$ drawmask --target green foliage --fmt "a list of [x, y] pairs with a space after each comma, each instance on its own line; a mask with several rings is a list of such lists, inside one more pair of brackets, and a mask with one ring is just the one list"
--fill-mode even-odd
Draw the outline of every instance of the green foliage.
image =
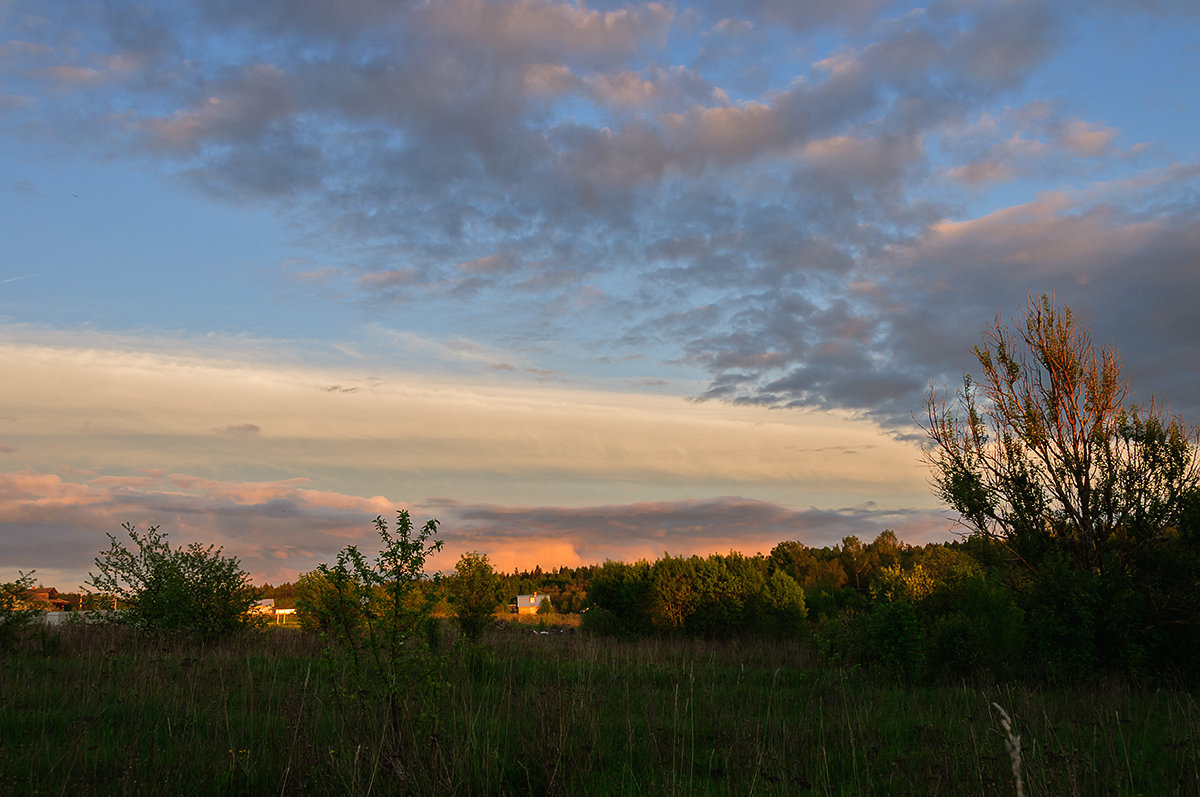
[[879, 663], [887, 670], [905, 679], [913, 679], [924, 673], [925, 651], [923, 644], [925, 633], [923, 624], [912, 602], [902, 601], [877, 603], [867, 615], [864, 641], [867, 659]]
[[696, 568], [692, 560], [664, 554], [664, 557], [656, 561], [651, 569], [654, 597], [653, 615], [660, 626], [668, 629], [677, 630], [682, 628], [695, 609], [699, 598]]
[[324, 634], [335, 681], [339, 682], [338, 696], [347, 717], [347, 731], [364, 737], [364, 743], [384, 744], [399, 774], [404, 776], [410, 766], [421, 766], [431, 741], [436, 739], [437, 702], [442, 690], [439, 636], [433, 611], [440, 598], [440, 578], [424, 574], [426, 559], [442, 548], [442, 541], [434, 539], [439, 523], [431, 519], [419, 530], [415, 530], [408, 512], [400, 510], [393, 531], [381, 516], [373, 521], [380, 540], [380, 552], [371, 560], [352, 545], [339, 552], [335, 565], [320, 564], [316, 571], [329, 591], [322, 605], [334, 608]]
[[584, 615], [583, 628], [598, 633], [642, 633], [667, 631], [702, 637], [727, 638], [759, 634], [780, 635], [803, 634], [806, 614], [805, 591], [790, 574], [777, 569], [767, 577], [772, 565], [761, 555], [750, 558], [734, 551], [727, 555], [683, 558], [666, 555], [653, 564], [608, 562], [598, 571], [588, 591], [594, 606]]
[[332, 579], [349, 577], [346, 573], [326, 572], [315, 570], [301, 575], [296, 583], [295, 598], [296, 615], [302, 630], [312, 634], [330, 633], [339, 628], [344, 633], [355, 633], [364, 621], [364, 610], [353, 590], [345, 587], [339, 589]]
[[580, 628], [588, 633], [606, 637], [615, 637], [628, 635], [629, 631], [626, 623], [616, 612], [599, 605], [593, 605], [584, 609], [580, 615]]
[[1025, 614], [1015, 602], [1012, 593], [1002, 585], [978, 571], [964, 569], [942, 580], [934, 592], [919, 605], [927, 624], [927, 646], [926, 661], [934, 673], [961, 678], [981, 671], [1003, 676], [1013, 672], [1021, 666], [1025, 648]]
[[1008, 588], [995, 576], [989, 577], [962, 546], [929, 545], [922, 549], [904, 548], [892, 563], [873, 574], [871, 582], [872, 603], [848, 610], [824, 623], [816, 635], [823, 654], [833, 662], [879, 667], [902, 679], [924, 676], [957, 678], [983, 672], [1001, 675], [1012, 673], [1022, 666], [1026, 648], [1025, 617]]
[[171, 548], [164, 534], [154, 525], [141, 534], [132, 524], [124, 524], [123, 528], [133, 545], [130, 549], [114, 535], [109, 534], [110, 547], [94, 560], [98, 573], [89, 575], [88, 586], [128, 607], [118, 615], [120, 620], [140, 629], [163, 632], [180, 632], [206, 637], [222, 636], [262, 622], [248, 611], [257, 599], [257, 592], [237, 558], [222, 556], [221, 548], [192, 543], [185, 547]]
[[936, 491], [975, 533], [1001, 541], [1029, 570], [1036, 572], [1044, 560], [1063, 561], [1086, 573], [1118, 568], [1177, 523], [1188, 497], [1200, 484], [1200, 462], [1197, 458], [1198, 430], [1152, 401], [1148, 406], [1126, 405], [1128, 389], [1115, 348], [1094, 349], [1089, 332], [1075, 324], [1069, 308], [1055, 304], [1053, 295], [1030, 299], [1022, 315], [1009, 327], [999, 321], [985, 331], [983, 343], [973, 349], [983, 373], [978, 381], [967, 376], [955, 402], [934, 389], [927, 396], [928, 459]]
[[782, 571], [777, 570], [763, 584], [759, 602], [762, 610], [761, 629], [772, 635], [782, 637], [801, 636], [805, 631], [805, 623], [807, 616], [807, 609], [804, 590], [793, 577]]
[[583, 618], [583, 628], [599, 633], [617, 634], [638, 633], [650, 630], [650, 613], [655, 599], [650, 565], [643, 560], [633, 564], [611, 561], [605, 562], [595, 574], [589, 589], [589, 597], [594, 605]]
[[1142, 550], [1134, 560], [1124, 588], [1135, 596], [1120, 603], [1131, 609], [1128, 619], [1131, 641], [1144, 656], [1145, 668], [1151, 671], [1181, 675], [1193, 681], [1200, 680], [1200, 546], [1194, 536], [1196, 528], [1186, 528]]
[[1006, 564], [995, 559], [995, 546], [1001, 546], [1026, 572], [1008, 578], [1025, 613], [1025, 628], [1032, 665], [1054, 677], [1072, 677], [1107, 669], [1137, 674], [1159, 672], [1200, 676], [1195, 654], [1200, 648], [1200, 588], [1197, 583], [1200, 547], [1192, 534], [1200, 492], [1200, 431], [1153, 400], [1147, 405], [1128, 403], [1128, 389], [1115, 348], [1094, 349], [1089, 335], [1051, 295], [1031, 300], [1010, 327], [997, 320], [974, 350], [982, 371], [978, 382], [968, 376], [955, 402], [932, 389], [927, 398], [928, 460], [937, 494], [957, 511], [975, 536], [996, 544], [973, 546], [987, 572], [1003, 572]]
[[492, 621], [496, 607], [501, 603], [499, 579], [486, 555], [478, 552], [464, 552], [455, 566], [455, 572], [448, 585], [449, 601], [454, 611], [455, 620], [463, 634], [472, 642], [476, 641]]
[[13, 648], [34, 621], [40, 610], [31, 606], [26, 601], [27, 593], [35, 586], [34, 571], [27, 573], [19, 571], [17, 580], [13, 582], [0, 583], [0, 652], [5, 652]]
[[1099, 626], [1102, 597], [1100, 579], [1096, 574], [1081, 571], [1062, 559], [1046, 561], [1025, 595], [1031, 641], [1037, 659], [1053, 678], [1075, 678], [1093, 673], [1101, 662], [1097, 659], [1096, 637]]
[[765, 584], [764, 572], [751, 560], [736, 552], [723, 556], [715, 554], [695, 561], [697, 604], [685, 623], [688, 630], [699, 636], [718, 638], [729, 638], [744, 634], [756, 625], [760, 615], [761, 597]]

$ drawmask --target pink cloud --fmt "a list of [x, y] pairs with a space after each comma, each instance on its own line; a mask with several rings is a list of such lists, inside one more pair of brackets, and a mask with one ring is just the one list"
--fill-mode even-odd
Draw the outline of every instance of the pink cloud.
[[149, 135], [153, 144], [166, 150], [189, 152], [201, 146], [209, 139], [235, 141], [255, 138], [273, 121], [292, 111], [290, 79], [282, 70], [270, 65], [258, 64], [247, 68], [239, 75], [194, 107], [175, 111], [168, 117], [157, 117], [144, 120], [141, 125]]
[[1061, 134], [1061, 142], [1068, 149], [1077, 154], [1090, 157], [1096, 157], [1107, 154], [1117, 134], [1117, 130], [1111, 127], [1093, 124], [1080, 120], [1073, 120], [1066, 124]]
[[105, 77], [102, 73], [93, 68], [68, 66], [51, 66], [34, 70], [33, 75], [39, 78], [64, 84], [80, 86], [93, 84], [102, 81]]
[[466, 39], [475, 46], [490, 49], [506, 58], [517, 60], [560, 58], [582, 58], [590, 60], [609, 60], [629, 57], [644, 41], [656, 41], [665, 36], [672, 14], [667, 6], [655, 3], [636, 9], [625, 8], [604, 12], [588, 9], [585, 5], [544, 0], [510, 0], [499, 2], [485, 2], [481, 0], [455, 0], [429, 5], [427, 12], [431, 26], [454, 38]]
[[1159, 222], [1134, 220], [1109, 207], [1080, 208], [1073, 205], [1064, 193], [1045, 194], [1032, 202], [1002, 209], [982, 217], [961, 222], [944, 222], [934, 227], [930, 236], [915, 249], [913, 259], [972, 265], [985, 261], [1008, 264], [1022, 270], [1028, 269], [1044, 274], [1050, 273], [1089, 274], [1121, 262], [1147, 246], [1162, 230]]

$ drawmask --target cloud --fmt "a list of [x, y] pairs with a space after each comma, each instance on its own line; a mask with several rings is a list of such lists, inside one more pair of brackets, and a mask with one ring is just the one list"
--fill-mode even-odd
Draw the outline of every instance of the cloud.
[[663, 39], [672, 15], [668, 5], [653, 3], [633, 5], [611, 11], [590, 10], [586, 7], [549, 0], [508, 0], [501, 2], [486, 2], [482, 0], [454, 0], [429, 6], [424, 15], [429, 19], [429, 30], [446, 35], [453, 44], [486, 48], [503, 60], [535, 60], [558, 59], [601, 64], [628, 58], [645, 42]]
[[31, 74], [35, 78], [68, 86], [73, 85], [85, 85], [95, 83], [104, 79], [103, 75], [95, 69], [87, 67], [63, 66], [49, 66], [34, 70]]
[[[235, 471], [280, 474], [280, 462], [293, 469], [280, 475], [336, 473], [361, 485], [403, 482], [434, 494], [453, 494], [454, 485], [497, 480], [495, 488], [515, 499], [521, 489], [529, 501], [556, 486], [565, 493], [588, 492], [587, 484], [634, 483], [661, 494], [701, 488], [808, 495], [813, 502], [862, 500], [865, 494], [908, 496], [925, 493], [912, 446], [892, 441], [873, 425], [844, 414], [776, 413], [752, 406], [738, 410], [689, 402], [679, 397], [567, 386], [552, 388], [540, 380], [557, 376], [554, 370], [512, 365], [514, 371], [493, 368], [505, 355], [469, 341], [451, 342], [438, 358], [456, 355], [475, 366], [469, 377], [435, 377], [402, 370], [285, 365], [286, 349], [265, 358], [251, 342], [236, 359], [224, 341], [213, 341], [211, 350], [123, 350], [93, 334], [68, 345], [60, 332], [58, 345], [9, 343], [0, 347], [12, 379], [0, 386], [0, 403], [15, 419], [4, 440], [17, 449], [16, 466], [42, 472], [67, 466], [114, 475], [160, 468], [182, 473]], [[874, 450], [868, 461], [843, 452], [814, 459], [794, 455], [796, 450], [835, 446]], [[245, 421], [269, 416], [270, 424]]]
[[122, 523], [160, 526], [175, 546], [195, 541], [224, 547], [227, 554], [237, 556], [258, 581], [291, 579], [320, 562], [330, 560], [340, 546], [370, 538], [370, 518], [404, 507], [381, 497], [361, 498], [302, 488], [294, 482], [254, 483], [221, 482], [184, 475], [150, 471], [130, 478], [101, 477], [82, 483], [71, 483], [54, 474], [28, 472], [0, 473], [0, 523], [7, 531], [0, 540], [0, 558], [16, 568], [73, 572], [81, 581], [97, 552], [106, 547], [105, 534], [119, 535]]
[[303, 479], [277, 482], [227, 482], [156, 470], [125, 478], [99, 477], [80, 483], [66, 482], [57, 475], [31, 472], [0, 473], [0, 523], [8, 532], [0, 538], [0, 559], [16, 569], [33, 570], [77, 582], [56, 584], [66, 590], [84, 582], [94, 556], [107, 546], [106, 534], [121, 537], [120, 525], [159, 526], [174, 546], [195, 542], [223, 547], [225, 554], [237, 557], [256, 583], [290, 581], [323, 562], [330, 562], [342, 547], [353, 544], [371, 552], [377, 543], [371, 520], [378, 515], [393, 520], [396, 510], [409, 509], [417, 523], [437, 517], [445, 549], [430, 566], [447, 570], [462, 552], [481, 549], [499, 569], [528, 569], [658, 557], [666, 550], [677, 555], [767, 551], [783, 539], [798, 539], [814, 546], [838, 543], [844, 535], [872, 539], [886, 527], [894, 528], [902, 539], [921, 542], [947, 537], [950, 524], [929, 511], [899, 510], [883, 511], [868, 505], [835, 510], [791, 510], [772, 503], [735, 497], [581, 507], [491, 505], [432, 499], [409, 505], [380, 496], [361, 497], [307, 488]]
[[[226, 426], [220, 432], [225, 435], [246, 437], [259, 435], [262, 430], [258, 425], [250, 423], [241, 424]], [[341, 390], [345, 393], [345, 388]], [[336, 385], [334, 389], [338, 389]]]

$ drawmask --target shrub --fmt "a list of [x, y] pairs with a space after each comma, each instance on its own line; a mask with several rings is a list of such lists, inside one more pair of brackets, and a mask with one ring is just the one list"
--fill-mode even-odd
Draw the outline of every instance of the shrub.
[[776, 570], [764, 584], [759, 603], [761, 608], [762, 618], [760, 625], [769, 633], [784, 637], [796, 635], [804, 633], [807, 614], [804, 589], [789, 575], [781, 570]]
[[1024, 650], [1024, 614], [1014, 601], [1012, 593], [995, 579], [989, 579], [976, 568], [960, 568], [948, 574], [928, 597], [919, 604], [919, 610], [927, 620], [928, 635], [926, 662], [946, 675], [961, 676], [984, 670], [994, 673], [1008, 672], [1021, 663]]
[[[466, 552], [461, 555], [449, 584], [449, 601], [454, 610], [455, 620], [463, 634], [472, 642], [476, 641], [493, 620], [495, 608], [500, 602], [499, 594], [500, 582], [486, 554], [475, 552]], [[538, 609], [539, 613], [550, 604], [547, 598]]]
[[0, 651], [6, 651], [15, 646], [35, 619], [40, 610], [28, 605], [25, 597], [34, 585], [34, 572], [26, 573], [20, 571], [17, 581], [0, 584]]
[[[644, 560], [631, 564], [609, 560], [605, 562], [594, 575], [588, 593], [593, 605], [583, 623], [585, 629], [598, 631], [602, 633], [634, 634], [649, 631], [655, 596], [650, 564]], [[593, 614], [602, 609], [601, 614]]]
[[625, 636], [630, 632], [617, 613], [598, 605], [594, 605], [583, 610], [580, 616], [580, 627], [585, 632], [602, 636]]
[[1047, 562], [1041, 569], [1024, 597], [1027, 602], [1028, 626], [1037, 661], [1045, 667], [1051, 677], [1072, 680], [1095, 673], [1098, 663], [1096, 645], [1101, 599], [1101, 583], [1098, 575], [1073, 568], [1069, 562], [1060, 559]]
[[327, 633], [339, 629], [356, 632], [364, 620], [362, 604], [351, 597], [351, 590], [345, 588], [339, 589], [333, 580], [337, 576], [330, 572], [311, 571], [300, 576], [296, 584], [295, 610], [297, 618], [303, 631], [314, 634]]
[[868, 659], [883, 666], [887, 670], [903, 679], [912, 679], [922, 674], [925, 662], [924, 627], [913, 605], [906, 600], [876, 604], [867, 616], [865, 642]]
[[380, 516], [374, 520], [382, 548], [372, 562], [353, 545], [341, 550], [333, 567], [322, 563], [316, 571], [333, 590], [326, 605], [337, 607], [360, 607], [361, 613], [339, 610], [325, 636], [344, 714], [357, 708], [358, 719], [347, 719], [347, 732], [362, 736], [364, 744], [380, 744], [401, 781], [401, 791], [412, 785], [409, 779], [437, 756], [437, 701], [444, 685], [439, 674], [444, 667], [439, 655], [440, 634], [432, 612], [439, 600], [440, 579], [424, 574], [426, 558], [442, 548], [442, 541], [433, 539], [439, 522], [431, 520], [416, 532], [407, 511], [398, 511], [394, 532]]
[[132, 524], [122, 525], [134, 547], [129, 549], [114, 535], [109, 534], [110, 547], [94, 560], [99, 574], [89, 574], [88, 586], [115, 599], [127, 607], [117, 619], [144, 630], [187, 633], [205, 637], [220, 636], [261, 623], [261, 618], [249, 612], [258, 594], [236, 557], [223, 556], [220, 548], [192, 543], [185, 547], [172, 549], [163, 533], [154, 525], [141, 534]]

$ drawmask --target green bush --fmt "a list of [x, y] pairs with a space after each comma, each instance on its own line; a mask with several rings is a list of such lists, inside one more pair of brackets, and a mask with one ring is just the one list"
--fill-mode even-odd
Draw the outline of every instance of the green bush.
[[26, 598], [28, 591], [34, 587], [34, 572], [20, 572], [17, 581], [0, 584], [0, 651], [9, 651], [18, 643], [37, 616], [40, 610], [28, 605]]
[[628, 627], [615, 612], [598, 605], [595, 605], [584, 609], [580, 616], [580, 626], [583, 631], [601, 636], [608, 636], [612, 637], [629, 635]]
[[987, 578], [979, 570], [961, 570], [948, 577], [918, 606], [925, 617], [928, 631], [926, 660], [930, 667], [944, 675], [965, 676], [983, 670], [994, 674], [1007, 673], [1021, 666], [1025, 650], [1025, 615], [1014, 601], [1013, 594], [1001, 584]]
[[910, 680], [923, 674], [925, 667], [925, 631], [924, 626], [915, 608], [909, 601], [901, 601], [877, 603], [867, 615], [864, 640], [866, 657], [871, 662], [878, 664], [901, 679]]
[[1067, 561], [1051, 559], [1044, 564], [1023, 596], [1026, 603], [1029, 633], [1033, 656], [1051, 678], [1072, 680], [1095, 673], [1099, 664], [1096, 647], [1098, 625], [1101, 605], [1101, 585], [1099, 576], [1073, 567]]
[[249, 612], [259, 595], [236, 557], [222, 556], [221, 548], [194, 543], [173, 550], [156, 525], [141, 533], [132, 525], [124, 523], [123, 527], [133, 545], [132, 550], [109, 533], [110, 548], [94, 560], [99, 573], [89, 575], [88, 586], [124, 605], [125, 610], [117, 615], [118, 620], [144, 630], [185, 633], [205, 637], [219, 636], [262, 623], [262, 618]]
[[769, 634], [781, 637], [797, 636], [805, 633], [807, 612], [805, 591], [791, 576], [781, 570], [776, 570], [765, 583], [760, 594], [761, 620], [760, 627]]
[[[474, 643], [493, 621], [495, 609], [500, 603], [500, 582], [486, 554], [472, 551], [463, 553], [456, 565], [455, 572], [448, 584], [449, 602], [453, 608], [455, 621], [466, 638]], [[550, 604], [547, 598], [538, 609], [540, 614]]]
[[296, 584], [295, 610], [297, 618], [303, 631], [314, 634], [331, 633], [336, 629], [343, 633], [356, 633], [364, 621], [363, 605], [351, 596], [351, 590], [338, 587], [333, 580], [339, 575], [332, 573], [324, 573], [314, 570], [300, 576]]
[[442, 541], [434, 540], [439, 522], [432, 520], [416, 531], [407, 511], [398, 511], [394, 532], [380, 516], [374, 522], [382, 547], [372, 562], [353, 545], [341, 550], [334, 565], [320, 564], [316, 571], [333, 589], [327, 605], [338, 607], [361, 607], [361, 615], [342, 611], [324, 636], [336, 698], [341, 702], [348, 732], [365, 745], [380, 745], [400, 776], [427, 765], [436, 737], [438, 702], [444, 685], [440, 674], [444, 668], [440, 652], [440, 633], [433, 612], [440, 599], [440, 578], [426, 576], [424, 569], [427, 558], [442, 548]]

